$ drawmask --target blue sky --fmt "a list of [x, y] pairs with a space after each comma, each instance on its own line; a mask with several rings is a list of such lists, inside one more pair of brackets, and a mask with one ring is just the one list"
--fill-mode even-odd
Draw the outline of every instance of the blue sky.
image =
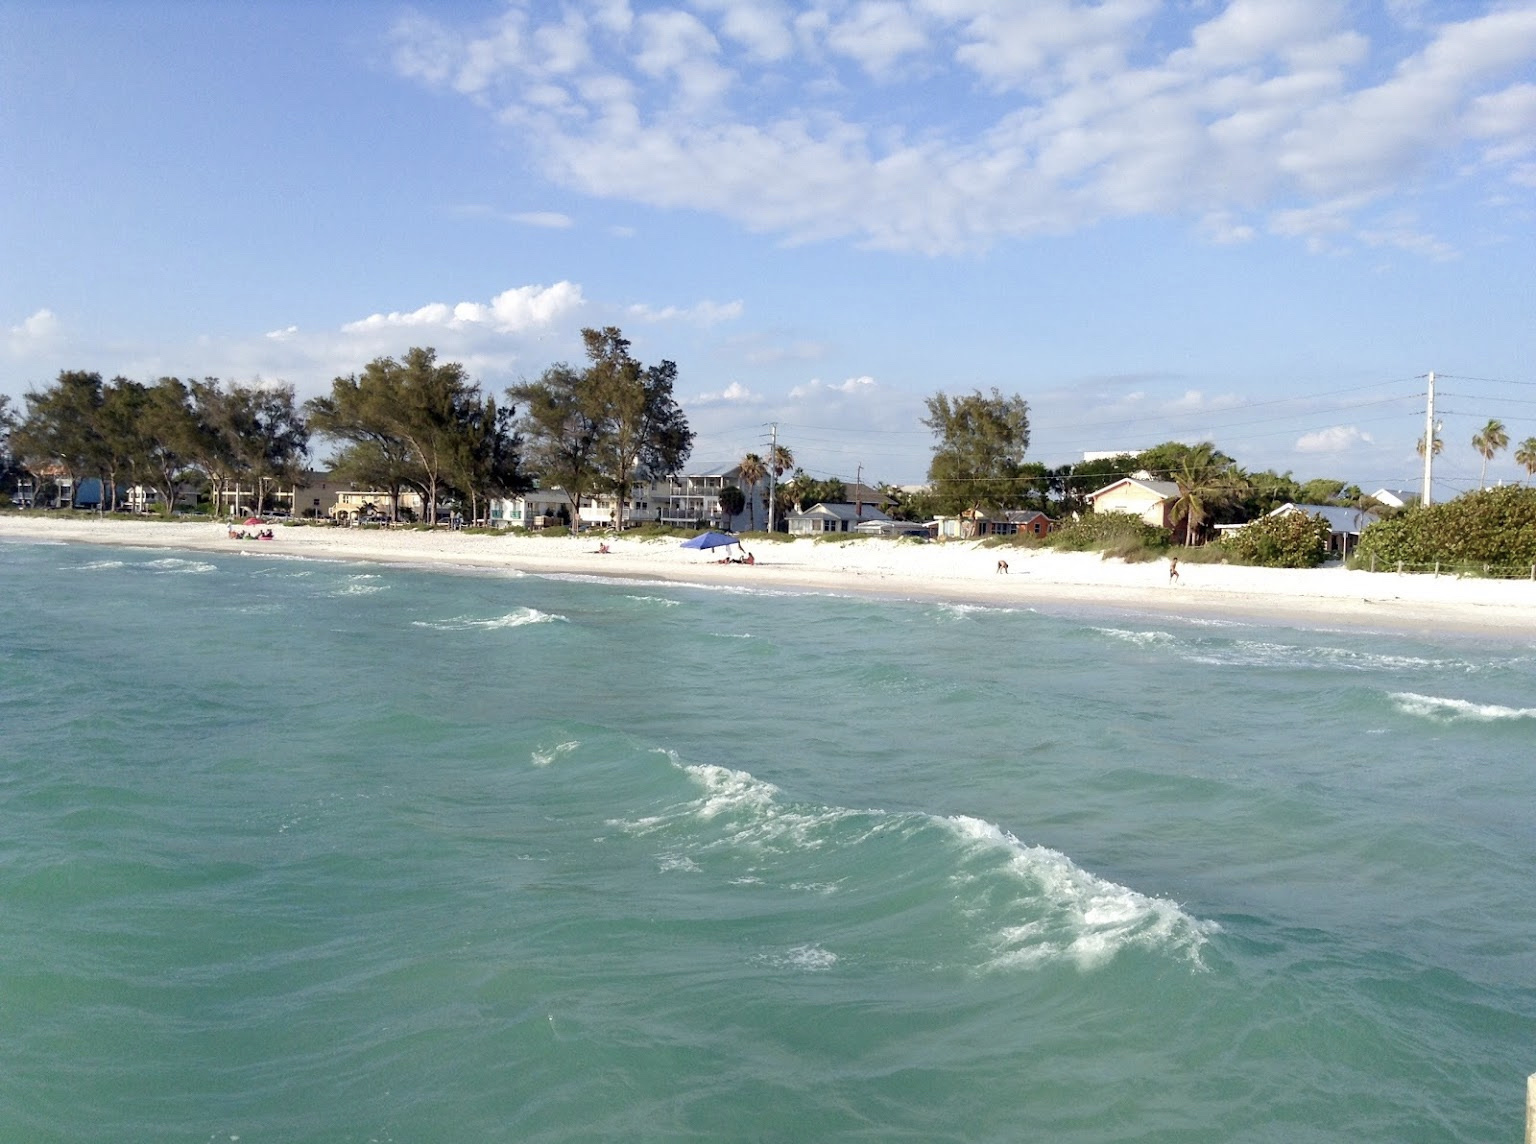
[[[579, 357], [582, 326], [620, 325], [643, 361], [674, 359], [699, 461], [732, 459], [766, 444], [770, 423], [811, 473], [908, 483], [923, 479], [932, 438], [920, 424], [924, 395], [996, 387], [1031, 401], [1034, 459], [1057, 465], [1093, 450], [1210, 439], [1248, 466], [1407, 488], [1417, 481], [1425, 372], [1439, 371], [1441, 497], [1479, 481], [1471, 434], [1496, 415], [1518, 442], [1536, 431], [1536, 0], [717, 0], [440, 3], [0, 3], [0, 391], [17, 397], [69, 367], [150, 380], [165, 374], [290, 381], [307, 398], [374, 358], [429, 344], [495, 390]], [[1490, 479], [1519, 477], [1511, 450], [1489, 467]]]

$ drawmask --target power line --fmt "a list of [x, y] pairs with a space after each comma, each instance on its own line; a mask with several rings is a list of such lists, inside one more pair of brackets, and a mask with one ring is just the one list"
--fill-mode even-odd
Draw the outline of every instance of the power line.
[[1440, 374], [1436, 373], [1438, 378], [1443, 379], [1459, 380], [1493, 384], [1501, 384], [1536, 387], [1536, 381], [1472, 377], [1462, 375]]

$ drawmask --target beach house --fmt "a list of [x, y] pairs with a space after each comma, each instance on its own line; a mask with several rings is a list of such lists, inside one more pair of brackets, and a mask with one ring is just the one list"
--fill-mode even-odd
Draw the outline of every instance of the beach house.
[[686, 528], [704, 527], [737, 531], [749, 520], [746, 512], [727, 518], [720, 504], [721, 493], [726, 487], [741, 488], [739, 463], [718, 463], [694, 468], [680, 479], [658, 484], [655, 493], [659, 519], [662, 524]]
[[1384, 506], [1396, 509], [1403, 509], [1419, 503], [1420, 494], [1407, 490], [1384, 488], [1380, 488], [1369, 496]]
[[[388, 518], [391, 506], [391, 496], [387, 490], [349, 488], [337, 490], [335, 499], [327, 513], [331, 519], [341, 523], [357, 523]], [[424, 519], [424, 497], [415, 489], [402, 489], [399, 496], [398, 519]]]
[[1149, 525], [1172, 528], [1172, 506], [1179, 496], [1178, 486], [1174, 482], [1156, 480], [1144, 473], [1122, 478], [1085, 496], [1095, 513], [1116, 512], [1131, 514]]
[[[122, 491], [122, 507], [128, 511], [143, 514], [155, 511], [163, 500], [158, 489], [140, 484], [133, 484]], [[185, 510], [196, 510], [198, 503], [198, 496], [195, 489], [183, 487], [178, 490], [175, 508]]]
[[1043, 537], [1053, 528], [1054, 522], [1043, 512], [1036, 510], [1011, 510], [995, 516], [984, 517], [978, 521], [977, 533], [981, 536], [1001, 536], [1022, 534]]
[[[1380, 517], [1372, 511], [1340, 506], [1304, 505], [1288, 502], [1269, 511], [1265, 516], [1279, 516], [1299, 513], [1320, 517], [1327, 521], [1330, 528], [1329, 551], [1345, 557], [1354, 549], [1364, 528], [1377, 521]], [[1221, 538], [1240, 531], [1251, 522], [1235, 524], [1221, 524], [1214, 526]]]
[[842, 503], [819, 503], [805, 510], [788, 514], [786, 518], [789, 533], [794, 536], [812, 536], [830, 533], [850, 533], [863, 524], [871, 522], [886, 522], [890, 520], [887, 514], [870, 504]]

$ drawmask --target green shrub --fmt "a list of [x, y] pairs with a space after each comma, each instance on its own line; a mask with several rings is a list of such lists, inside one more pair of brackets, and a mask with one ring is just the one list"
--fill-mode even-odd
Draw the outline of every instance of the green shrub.
[[1047, 546], [1065, 551], [1098, 551], [1124, 559], [1132, 559], [1127, 553], [1147, 553], [1145, 557], [1138, 555], [1135, 559], [1153, 559], [1168, 548], [1171, 538], [1170, 530], [1150, 525], [1129, 513], [1106, 512], [1085, 514], [1050, 532], [1043, 542]]
[[1319, 566], [1328, 556], [1331, 525], [1321, 516], [1299, 512], [1277, 515], [1266, 515], [1222, 539], [1218, 546], [1234, 560], [1240, 563], [1267, 567], [1306, 568]]
[[1014, 534], [991, 536], [982, 541], [982, 547], [987, 548], [1003, 547], [1014, 548], [1039, 548], [1048, 543], [1046, 539], [1038, 536], [1031, 532], [1022, 532]]
[[1529, 575], [1530, 566], [1536, 563], [1536, 489], [1512, 486], [1467, 493], [1452, 501], [1427, 507], [1417, 506], [1365, 528], [1356, 552], [1356, 566], [1394, 571], [1400, 562], [1407, 569], [1428, 570], [1439, 564], [1450, 570], [1486, 571], [1494, 575]]
[[736, 534], [743, 543], [750, 541], [754, 543], [790, 543], [798, 538], [787, 532], [749, 531]]

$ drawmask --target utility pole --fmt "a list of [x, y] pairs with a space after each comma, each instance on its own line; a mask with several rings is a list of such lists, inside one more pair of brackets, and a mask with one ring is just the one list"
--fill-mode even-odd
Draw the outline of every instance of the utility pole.
[[768, 522], [768, 529], [770, 533], [775, 532], [776, 472], [776, 457], [777, 426], [775, 422], [771, 424], [771, 442], [768, 465], [770, 486], [769, 493]]
[[1432, 504], [1432, 473], [1435, 437], [1434, 406], [1434, 394], [1435, 374], [1431, 370], [1426, 377], [1428, 381], [1424, 446], [1424, 465], [1421, 504], [1426, 507]]
[[862, 520], [862, 464], [860, 463], [857, 468], [856, 485], [856, 520]]

